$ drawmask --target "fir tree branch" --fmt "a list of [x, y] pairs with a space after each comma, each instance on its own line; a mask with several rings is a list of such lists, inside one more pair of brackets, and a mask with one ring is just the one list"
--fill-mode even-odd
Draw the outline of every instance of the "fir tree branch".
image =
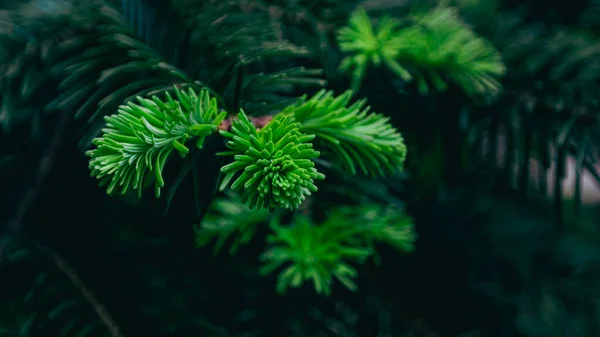
[[319, 152], [314, 150], [310, 141], [314, 139], [314, 135], [302, 134], [299, 130], [299, 125], [290, 114], [279, 114], [259, 131], [242, 111], [238, 114], [238, 119], [233, 121], [231, 131], [220, 131], [221, 135], [228, 139], [227, 146], [230, 151], [218, 153], [219, 155], [235, 157], [233, 162], [221, 168], [221, 172], [225, 174], [220, 189], [224, 190], [235, 177], [237, 177], [231, 186], [231, 190], [244, 190], [244, 200], [252, 208], [256, 207], [273, 209], [279, 207], [290, 209], [296, 209], [306, 197], [317, 191], [314, 181], [324, 179], [324, 175], [320, 173], [314, 168], [315, 164], [310, 160], [319, 157]]
[[94, 140], [96, 148], [85, 153], [92, 158], [89, 167], [102, 186], [107, 185], [107, 191], [110, 195], [118, 189], [124, 194], [131, 189], [137, 190], [139, 197], [144, 187], [154, 184], [156, 197], [160, 196], [161, 189], [164, 185], [162, 171], [171, 153], [176, 152], [184, 159], [190, 150], [185, 144], [191, 139], [195, 140], [196, 148], [202, 148], [206, 137], [212, 134], [226, 117], [226, 112], [219, 109], [215, 98], [211, 97], [207, 91], [202, 91], [197, 95], [191, 88], [186, 92], [175, 88], [176, 101], [167, 91], [164, 101], [156, 96], [151, 99], [138, 98], [138, 104], [132, 103], [120, 107], [118, 113], [105, 118], [107, 124], [103, 136]]
[[325, 152], [323, 157], [330, 156], [353, 174], [357, 174], [359, 170], [366, 175], [381, 176], [402, 170], [406, 154], [406, 147], [402, 136], [389, 121], [389, 117], [370, 112], [370, 107], [366, 105], [366, 99], [357, 101], [351, 104], [352, 91], [347, 91], [337, 97], [330, 91], [321, 90], [309, 99], [305, 96], [295, 104], [283, 110], [282, 114], [292, 114], [301, 125], [301, 131], [308, 134], [314, 134]]
[[493, 95], [499, 92], [501, 88], [498, 78], [504, 75], [505, 67], [497, 50], [486, 40], [480, 37], [463, 22], [455, 8], [442, 5], [428, 12], [413, 16], [414, 24], [405, 27], [401, 21], [387, 16], [382, 18], [377, 24], [373, 24], [367, 12], [362, 8], [356, 11], [350, 18], [348, 25], [339, 30], [337, 36], [341, 50], [348, 54], [340, 63], [340, 70], [349, 73], [352, 78], [352, 89], [358, 91], [369, 67], [382, 65], [405, 82], [415, 81], [421, 94], [427, 94], [432, 86], [439, 91], [446, 91], [451, 81], [470, 95]]

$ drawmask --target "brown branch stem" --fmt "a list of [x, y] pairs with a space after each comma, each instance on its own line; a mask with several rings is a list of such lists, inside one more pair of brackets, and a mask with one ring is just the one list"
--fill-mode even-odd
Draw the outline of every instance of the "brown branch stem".
[[[273, 118], [273, 116], [262, 116], [256, 117], [248, 116], [248, 118], [254, 125], [257, 129], [260, 129], [267, 125]], [[218, 130], [223, 130], [230, 131], [231, 129], [231, 125], [234, 120], [237, 119], [237, 116], [231, 116], [223, 121], [219, 126]]]

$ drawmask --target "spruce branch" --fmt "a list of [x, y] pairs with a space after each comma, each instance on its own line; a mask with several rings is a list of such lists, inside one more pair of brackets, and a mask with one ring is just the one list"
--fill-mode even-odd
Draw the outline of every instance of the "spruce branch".
[[336, 97], [329, 91], [321, 90], [309, 99], [303, 98], [298, 103], [283, 110], [281, 114], [291, 114], [300, 124], [300, 129], [303, 133], [314, 134], [325, 151], [323, 156], [330, 155], [339, 161], [344, 168], [356, 175], [359, 169], [366, 175], [381, 176], [402, 170], [406, 154], [406, 147], [402, 136], [392, 125], [387, 117], [371, 112], [364, 99], [351, 104], [352, 92], [348, 91]]
[[190, 151], [186, 144], [190, 139], [195, 139], [195, 147], [202, 149], [205, 137], [215, 132], [226, 116], [226, 112], [219, 111], [216, 100], [209, 95], [207, 91], [201, 91], [197, 95], [191, 88], [186, 92], [175, 88], [176, 101], [166, 92], [166, 102], [155, 96], [150, 99], [138, 97], [138, 104], [131, 103], [121, 106], [117, 114], [105, 118], [107, 125], [103, 132], [103, 137], [93, 140], [97, 148], [86, 152], [91, 158], [89, 166], [93, 176], [100, 180], [101, 186], [107, 185], [107, 191], [110, 195], [119, 187], [123, 195], [130, 189], [136, 190], [141, 197], [142, 188], [154, 182], [155, 194], [159, 198], [161, 189], [164, 185], [162, 170], [170, 154], [175, 151], [183, 158]]
[[362, 264], [370, 257], [378, 264], [377, 244], [389, 245], [401, 253], [412, 253], [417, 236], [413, 226], [413, 221], [401, 207], [373, 203], [336, 207], [330, 210], [323, 221], [316, 222], [307, 214], [297, 211], [289, 224], [281, 223], [281, 212], [277, 212], [272, 215], [264, 210], [252, 211], [247, 208], [242, 199], [235, 196], [228, 199], [220, 199], [212, 205], [212, 210], [199, 226], [195, 228], [197, 246], [204, 247], [214, 240], [213, 253], [218, 253], [230, 241], [229, 254], [236, 254], [240, 246], [249, 243], [261, 226], [269, 226], [271, 232], [267, 237], [267, 248], [260, 258], [263, 263], [260, 271], [262, 275], [278, 272], [277, 291], [284, 295], [290, 288], [296, 288], [307, 282], [311, 282], [318, 294], [329, 295], [335, 278], [350, 290], [356, 290], [357, 286], [353, 280], [357, 275], [357, 271], [351, 264]]
[[408, 71], [398, 63], [397, 59], [402, 49], [408, 47], [402, 37], [397, 35], [393, 34], [398, 28], [400, 23], [393, 19], [386, 17], [382, 19], [378, 26], [374, 27], [371, 22], [371, 20], [364, 9], [359, 9], [351, 16], [347, 26], [342, 28], [338, 32], [338, 40], [340, 47], [344, 52], [353, 54], [343, 59], [340, 65], [340, 70], [352, 72], [352, 90], [358, 90], [363, 79], [366, 73], [367, 67], [371, 64], [379, 66], [383, 63], [393, 72], [405, 81], [410, 81], [412, 77]]
[[340, 70], [351, 73], [353, 83], [351, 87], [357, 91], [369, 65], [384, 65], [404, 81], [416, 81], [419, 91], [423, 94], [429, 93], [431, 85], [438, 91], [446, 91], [449, 81], [458, 86], [469, 95], [494, 95], [502, 88], [497, 78], [505, 74], [505, 69], [499, 52], [486, 40], [478, 36], [462, 22], [455, 8], [439, 6], [428, 12], [411, 17], [413, 24], [403, 26], [399, 20], [384, 16], [375, 26], [363, 8], [357, 11], [351, 17], [348, 25], [338, 30], [338, 40], [341, 50], [349, 54], [340, 64]]
[[[395, 206], [372, 203], [368, 203], [353, 207], [337, 207], [331, 212], [327, 221], [335, 223], [344, 223], [351, 219], [360, 219], [360, 223], [365, 224], [360, 228], [363, 232], [359, 235], [365, 240], [366, 245], [373, 246], [377, 243], [381, 243], [392, 247], [399, 252], [408, 253], [413, 252], [415, 248], [414, 244], [418, 237], [414, 231], [413, 220], [402, 208]], [[355, 227], [360, 226], [357, 220]]]
[[292, 116], [280, 114], [275, 117], [261, 130], [257, 130], [244, 113], [240, 112], [237, 119], [232, 122], [231, 131], [220, 131], [221, 135], [228, 139], [227, 145], [231, 151], [221, 153], [221, 155], [234, 155], [234, 162], [223, 167], [221, 171], [226, 174], [221, 185], [221, 190], [225, 189], [236, 175], [237, 177], [230, 187], [234, 190], [243, 190], [245, 200], [251, 208], [283, 208], [294, 209], [298, 207], [306, 197], [317, 190], [313, 180], [324, 179], [324, 175], [316, 171], [313, 159], [319, 156], [319, 152], [314, 150], [310, 142], [315, 136], [300, 133], [299, 125]]
[[220, 169], [225, 174], [219, 189], [223, 190], [233, 181], [231, 189], [244, 191], [244, 199], [251, 207], [296, 209], [306, 197], [317, 191], [314, 181], [325, 177], [316, 170], [314, 161], [321, 153], [313, 149], [313, 139], [331, 156], [354, 175], [359, 169], [366, 175], [381, 176], [401, 170], [406, 156], [406, 148], [401, 134], [389, 123], [389, 119], [369, 111], [365, 99], [349, 104], [353, 93], [349, 91], [335, 98], [331, 92], [321, 91], [309, 99], [301, 98], [297, 103], [287, 107], [274, 116], [249, 117], [243, 112], [225, 119], [225, 112], [218, 113], [216, 100], [203, 90], [198, 96], [191, 88], [187, 92], [175, 88], [176, 100], [166, 93], [167, 103], [155, 96], [151, 99], [138, 98], [139, 104], [131, 103], [121, 107], [116, 115], [105, 118], [108, 124], [102, 137], [93, 141], [97, 148], [88, 152], [92, 174], [99, 179], [102, 186], [106, 185], [110, 195], [119, 187], [122, 194], [133, 188], [141, 195], [142, 188], [153, 182], [157, 198], [163, 185], [162, 170], [171, 152], [176, 151], [184, 158], [189, 151], [185, 143], [195, 137], [197, 148], [202, 149], [204, 138], [216, 131], [226, 138], [229, 151], [221, 152], [220, 156], [233, 156], [233, 162]]
[[270, 248], [260, 257], [264, 264], [261, 270], [262, 275], [270, 274], [276, 270], [280, 270], [277, 286], [278, 292], [285, 293], [290, 287], [297, 288], [307, 281], [312, 282], [316, 292], [327, 295], [331, 294], [331, 285], [335, 278], [353, 292], [357, 287], [353, 280], [357, 275], [356, 269], [349, 264], [353, 263], [362, 264], [370, 257], [379, 262], [375, 243], [382, 243], [393, 247], [401, 253], [411, 253], [414, 249], [414, 243], [418, 236], [414, 232], [412, 219], [401, 208], [386, 206], [375, 203], [368, 203], [351, 207], [347, 206], [337, 207], [331, 210], [324, 221], [315, 223], [305, 215], [297, 214], [289, 226], [280, 225], [278, 217], [274, 217], [271, 222], [272, 233], [267, 238]]
[[348, 263], [355, 262], [362, 263], [370, 256], [371, 252], [367, 246], [356, 246], [347, 242], [348, 237], [352, 237], [351, 228], [335, 227], [324, 225], [315, 226], [309, 218], [302, 216], [297, 216], [293, 224], [285, 227], [280, 225], [275, 221], [271, 225], [274, 233], [267, 238], [268, 243], [272, 245], [261, 257], [264, 264], [260, 271], [264, 276], [284, 267], [279, 274], [276, 288], [279, 293], [284, 294], [290, 287], [295, 288], [299, 287], [306, 281], [312, 281], [315, 291], [320, 294], [329, 295], [331, 291], [331, 285], [334, 278], [351, 290], [356, 290], [357, 286], [352, 279], [357, 276], [357, 270]]
[[228, 198], [215, 200], [211, 206], [211, 211], [207, 214], [199, 225], [194, 227], [195, 237], [195, 243], [199, 248], [207, 245], [214, 240], [213, 253], [218, 254], [223, 248], [228, 240], [232, 239], [230, 247], [228, 251], [230, 255], [236, 254], [241, 246], [250, 242], [254, 237], [259, 225], [266, 221], [269, 215], [268, 210], [250, 210], [236, 194]]

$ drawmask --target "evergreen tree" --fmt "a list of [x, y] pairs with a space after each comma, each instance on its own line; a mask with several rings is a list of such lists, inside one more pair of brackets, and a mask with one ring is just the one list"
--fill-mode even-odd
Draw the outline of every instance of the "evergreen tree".
[[[600, 257], [595, 214], [585, 202], [582, 179], [600, 180], [597, 166], [598, 122], [596, 90], [600, 81], [598, 62], [598, 1], [554, 5], [508, 1], [166, 0], [4, 0], [0, 2], [0, 174], [3, 182], [0, 206], [0, 336], [386, 336], [597, 336], [600, 280], [596, 265]], [[563, 185], [571, 162], [574, 185]]]

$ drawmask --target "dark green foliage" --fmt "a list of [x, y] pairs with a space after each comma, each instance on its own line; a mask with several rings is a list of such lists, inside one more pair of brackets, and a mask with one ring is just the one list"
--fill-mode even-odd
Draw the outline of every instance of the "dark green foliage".
[[[0, 336], [15, 337], [44, 335], [44, 331], [51, 329], [56, 331], [55, 336], [73, 336], [114, 335], [119, 332], [117, 327], [105, 326], [113, 320], [109, 312], [94, 312], [91, 305], [95, 300], [95, 295], [81, 283], [79, 277], [63, 259], [54, 252], [36, 243], [32, 244], [12, 237], [4, 237], [2, 242], [3, 246], [3, 262], [0, 266], [3, 274], [19, 273], [23, 277], [19, 283], [9, 279], [4, 286], [11, 286], [11, 293], [2, 295], [0, 310], [2, 316], [0, 332]], [[96, 307], [98, 311], [106, 308]]]
[[[320, 78], [321, 69], [307, 69], [303, 67], [287, 67], [288, 61], [310, 56], [305, 47], [294, 44], [283, 38], [283, 24], [268, 9], [258, 3], [254, 4], [241, 1], [205, 1], [175, 0], [170, 7], [177, 13], [187, 32], [187, 39], [184, 49], [188, 60], [194, 60], [186, 64], [186, 71], [193, 76], [204, 81], [212, 88], [224, 93], [224, 97], [233, 105], [240, 104], [248, 111], [260, 111], [267, 112], [293, 102], [293, 98], [288, 95], [297, 87], [323, 86], [326, 82]], [[232, 77], [231, 74], [243, 75], [243, 79]]]
[[[576, 161], [574, 186], [565, 187], [575, 191], [575, 214], [580, 213], [581, 205], [582, 174], [589, 174], [600, 184], [600, 176], [594, 163], [598, 140], [598, 103], [596, 92], [598, 85], [598, 38], [591, 31], [583, 31], [578, 27], [570, 27], [542, 22], [527, 22], [526, 16], [528, 12], [523, 10], [503, 12], [493, 23], [482, 28], [502, 52], [505, 62], [515, 65], [508, 69], [504, 82], [507, 88], [500, 103], [492, 107], [493, 113], [478, 117], [478, 122], [493, 126], [491, 137], [498, 137], [497, 143], [507, 142], [500, 153], [505, 158], [503, 183], [514, 185], [524, 193], [531, 189], [529, 182], [531, 167], [529, 158], [535, 158], [541, 167], [535, 188], [544, 194], [549, 193], [548, 186], [553, 185], [557, 213], [562, 218], [571, 213], [563, 211], [563, 191], [562, 182], [566, 174], [565, 168], [570, 157]], [[516, 176], [510, 166], [515, 164], [519, 166]], [[551, 166], [556, 171], [551, 182]], [[495, 156], [497, 150], [493, 148], [491, 156]]]
[[[19, 78], [21, 91], [21, 95], [13, 95], [26, 101], [46, 84], [45, 79], [57, 84], [58, 94], [47, 100], [43, 106], [45, 110], [72, 110], [75, 117], [84, 117], [93, 121], [109, 113], [125, 100], [133, 96], [159, 89], [165, 89], [178, 82], [190, 82], [187, 76], [179, 70], [164, 62], [160, 54], [135, 39], [132, 31], [116, 10], [109, 5], [101, 2], [79, 2], [73, 5], [58, 1], [49, 3], [47, 9], [40, 9], [33, 5], [28, 5], [12, 14], [9, 21], [13, 28], [22, 30], [24, 34], [16, 34], [9, 30], [5, 38], [8, 44], [26, 43], [32, 39], [43, 41], [44, 49], [30, 50], [30, 56], [18, 54], [24, 51], [16, 47], [9, 49], [15, 51], [5, 59], [21, 63], [13, 66], [14, 70], [2, 73], [28, 73], [32, 80], [24, 81], [27, 77]], [[52, 68], [49, 72], [34, 68], [23, 61], [37, 56], [43, 64], [50, 64]], [[47, 74], [40, 77], [35, 73]], [[42, 100], [47, 95], [42, 94]]]

